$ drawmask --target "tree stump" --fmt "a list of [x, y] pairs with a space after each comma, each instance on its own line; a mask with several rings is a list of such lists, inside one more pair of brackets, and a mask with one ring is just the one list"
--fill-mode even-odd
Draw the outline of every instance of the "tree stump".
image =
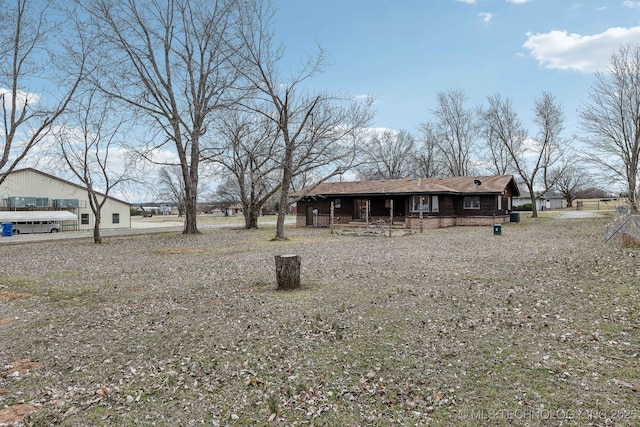
[[283, 255], [276, 255], [275, 257], [277, 284], [277, 288], [281, 290], [299, 289], [300, 285], [300, 273], [301, 261], [299, 256], [294, 254], [287, 254]]

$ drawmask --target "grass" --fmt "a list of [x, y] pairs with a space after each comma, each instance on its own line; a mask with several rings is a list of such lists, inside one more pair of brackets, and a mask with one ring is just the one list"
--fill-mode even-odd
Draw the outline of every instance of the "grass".
[[[0, 406], [25, 401], [38, 409], [22, 421], [34, 425], [168, 425], [437, 425], [638, 425], [640, 413], [636, 412], [640, 373], [640, 291], [638, 287], [638, 248], [601, 241], [607, 218], [559, 220], [549, 216], [534, 220], [524, 217], [520, 224], [504, 224], [502, 236], [493, 236], [491, 227], [461, 227], [391, 238], [332, 235], [325, 229], [286, 229], [291, 240], [271, 243], [273, 227], [257, 231], [208, 229], [199, 236], [183, 236], [179, 233], [109, 238], [109, 245], [91, 247], [72, 241], [16, 245], [4, 257], [3, 290], [26, 296], [0, 300], [1, 317], [17, 319], [1, 325], [0, 367], [24, 359], [44, 362], [43, 368], [16, 376], [0, 376]], [[274, 254], [295, 253], [302, 257], [302, 289], [291, 292], [275, 291]]]

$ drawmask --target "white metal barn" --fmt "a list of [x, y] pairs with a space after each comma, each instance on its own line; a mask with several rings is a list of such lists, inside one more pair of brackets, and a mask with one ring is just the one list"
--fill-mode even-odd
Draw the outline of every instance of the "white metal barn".
[[[0, 186], [0, 222], [16, 222], [54, 221], [62, 226], [62, 231], [79, 230], [92, 230], [95, 224], [95, 218], [90, 206], [87, 189], [81, 186], [46, 173], [30, 168], [11, 171]], [[107, 197], [107, 201], [101, 210], [101, 229], [131, 228], [130, 206], [127, 202], [111, 197]]]

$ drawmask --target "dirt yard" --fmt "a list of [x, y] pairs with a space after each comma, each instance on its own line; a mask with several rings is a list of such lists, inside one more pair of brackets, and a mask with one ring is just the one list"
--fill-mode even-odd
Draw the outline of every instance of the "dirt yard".
[[[607, 217], [573, 219], [524, 219], [520, 224], [504, 224], [501, 235], [493, 235], [493, 227], [457, 227], [395, 237], [334, 234], [325, 229], [288, 229], [289, 242], [272, 242], [273, 228], [256, 231], [211, 229], [196, 237], [173, 233], [109, 238], [99, 247], [87, 239], [0, 246], [0, 425], [158, 425], [280, 425], [373, 426], [402, 425], [557, 425], [631, 426], [640, 424], [640, 249], [602, 240]], [[275, 291], [274, 255], [294, 253], [302, 257], [302, 289], [288, 292]]]

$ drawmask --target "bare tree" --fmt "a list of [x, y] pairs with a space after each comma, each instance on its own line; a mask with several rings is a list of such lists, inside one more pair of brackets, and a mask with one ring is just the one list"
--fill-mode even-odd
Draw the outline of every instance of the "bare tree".
[[107, 100], [100, 97], [95, 87], [86, 92], [78, 95], [78, 100], [71, 102], [64, 117], [63, 126], [57, 127], [53, 133], [67, 168], [86, 188], [90, 206], [95, 218], [93, 230], [94, 243], [99, 244], [103, 242], [100, 230], [102, 216], [102, 209], [114, 189], [133, 179], [132, 172], [137, 169], [131, 163], [133, 158], [127, 155], [124, 142], [129, 131], [125, 126], [126, 123], [122, 116], [113, 116], [114, 108]]
[[488, 126], [482, 122], [483, 111], [481, 106], [477, 110], [480, 126], [480, 133], [485, 145], [485, 149], [481, 151], [481, 161], [486, 165], [485, 168], [491, 173], [499, 175], [504, 175], [518, 172], [513, 164], [513, 159], [507, 147], [503, 142], [500, 135], [496, 132], [492, 126]]
[[224, 216], [229, 216], [231, 208], [242, 203], [239, 197], [240, 192], [236, 181], [231, 175], [221, 182], [211, 196], [211, 204], [213, 208], [220, 209]]
[[[277, 160], [281, 153], [281, 147], [278, 143], [278, 133], [273, 121], [267, 119], [262, 115], [249, 111], [229, 110], [219, 120], [216, 134], [220, 141], [214, 142], [212, 150], [214, 154], [212, 160], [220, 164], [233, 179], [233, 186], [229, 180], [225, 187], [231, 186], [237, 193], [235, 197], [242, 204], [246, 230], [258, 228], [258, 218], [264, 205], [280, 188], [281, 183], [279, 177], [280, 164]], [[260, 108], [252, 107], [254, 111]]]
[[150, 153], [169, 143], [177, 150], [185, 194], [185, 234], [199, 233], [196, 222], [199, 170], [201, 155], [201, 137], [207, 133], [212, 115], [226, 103], [225, 98], [237, 76], [229, 62], [235, 51], [230, 35], [234, 20], [242, 13], [238, 10], [242, 2], [233, 0], [170, 0], [166, 2], [135, 0], [124, 2], [112, 0], [88, 0], [81, 3], [92, 16], [108, 60], [102, 60], [102, 74], [95, 79], [97, 85], [106, 93], [151, 119], [151, 125], [157, 133], [150, 132], [145, 150]]
[[[535, 100], [533, 121], [538, 127], [538, 131], [534, 143], [530, 148], [535, 153], [539, 153], [536, 165], [542, 174], [541, 181], [544, 187], [543, 192], [549, 191], [555, 184], [555, 179], [558, 175], [551, 173], [553, 167], [560, 160], [564, 154], [568, 143], [562, 137], [562, 133], [564, 129], [564, 113], [562, 108], [551, 94], [547, 93], [543, 93], [542, 97]], [[531, 171], [535, 171], [532, 167]]]
[[588, 148], [587, 160], [601, 169], [610, 181], [621, 181], [625, 183], [632, 212], [638, 214], [640, 145], [640, 44], [633, 47], [628, 45], [620, 48], [617, 54], [612, 55], [609, 67], [602, 73], [597, 73], [589, 95], [590, 102], [582, 107], [580, 114], [581, 119], [580, 126], [586, 135], [584, 140]]
[[[538, 175], [541, 171], [545, 174], [561, 156], [563, 142], [560, 137], [564, 118], [562, 110], [551, 94], [544, 93], [541, 98], [535, 100], [534, 115], [534, 121], [539, 127], [539, 132], [535, 139], [527, 137], [527, 132], [514, 110], [509, 99], [504, 100], [498, 95], [488, 97], [488, 107], [481, 109], [481, 124], [485, 134], [489, 133], [503, 144], [509, 155], [517, 172], [531, 195], [533, 201]], [[537, 217], [537, 209], [536, 204], [532, 202], [532, 217]], [[545, 179], [543, 184], [547, 184], [549, 180]]]
[[[52, 1], [16, 0], [14, 1], [0, 1], [0, 7], [2, 22], [0, 26], [0, 109], [2, 113], [2, 139], [0, 145], [0, 184], [6, 177], [50, 131], [52, 125], [66, 109], [84, 75], [85, 56], [83, 51], [86, 46], [83, 39], [77, 40], [76, 47], [80, 52], [78, 58], [78, 68], [72, 67], [67, 63], [64, 77], [56, 72], [55, 65], [59, 63], [54, 60], [56, 52], [52, 49], [55, 44], [68, 45], [61, 39], [60, 22], [57, 14], [52, 11]], [[46, 88], [58, 88], [55, 92], [36, 92], [42, 85], [42, 81], [47, 81]]]
[[417, 175], [427, 178], [433, 177], [437, 177], [445, 175], [442, 167], [443, 163], [438, 157], [438, 140], [432, 123], [426, 123], [421, 126], [420, 131], [420, 138], [422, 143], [419, 149], [417, 150], [415, 162], [417, 171]]
[[273, 25], [273, 10], [269, 2], [253, 2], [254, 12], [243, 16], [252, 17], [245, 22], [240, 35], [243, 47], [241, 52], [244, 68], [240, 70], [249, 86], [255, 90], [254, 104], [245, 106], [250, 109], [257, 105], [255, 112], [262, 115], [273, 123], [281, 146], [280, 168], [282, 172], [280, 198], [275, 239], [284, 239], [284, 221], [288, 206], [292, 203], [289, 196], [292, 184], [296, 176], [314, 171], [315, 182], [319, 183], [341, 173], [353, 164], [356, 152], [356, 140], [359, 131], [370, 123], [370, 99], [363, 100], [324, 93], [312, 94], [305, 84], [320, 72], [325, 64], [325, 57], [322, 51], [306, 59], [300, 71], [287, 78], [281, 78], [278, 67], [282, 54], [282, 49], [274, 47], [272, 31]]
[[478, 134], [478, 130], [472, 109], [466, 109], [464, 105], [467, 99], [465, 93], [459, 89], [446, 92], [438, 92], [437, 97], [437, 107], [431, 111], [435, 117], [435, 121], [430, 123], [423, 123], [422, 131], [432, 142], [437, 151], [437, 158], [442, 162], [443, 172], [449, 176], [467, 176], [473, 171], [472, 158]]
[[158, 196], [163, 200], [169, 201], [176, 205], [179, 216], [183, 216], [185, 211], [185, 197], [186, 197], [181, 170], [179, 166], [165, 166], [160, 169], [158, 175]]
[[553, 168], [550, 172], [550, 177], [555, 184], [555, 188], [560, 192], [565, 199], [568, 207], [572, 207], [574, 201], [580, 192], [592, 184], [590, 175], [580, 166], [574, 162], [566, 161]]
[[416, 171], [416, 155], [415, 138], [406, 130], [395, 131], [387, 129], [382, 132], [382, 134], [374, 133], [369, 143], [363, 147], [363, 161], [356, 169], [361, 179], [365, 180], [374, 179], [389, 179], [407, 177]]

